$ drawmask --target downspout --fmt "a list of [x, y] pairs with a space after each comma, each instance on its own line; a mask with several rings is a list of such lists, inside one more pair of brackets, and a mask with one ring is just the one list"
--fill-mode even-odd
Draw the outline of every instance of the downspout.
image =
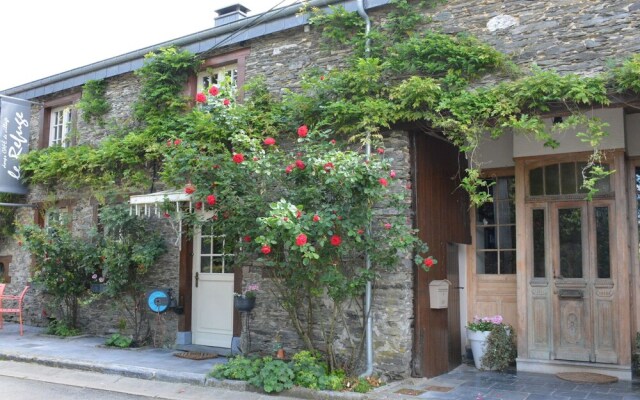
[[[366, 329], [365, 335], [366, 337], [366, 369], [359, 377], [367, 377], [373, 374], [373, 342], [372, 338], [373, 332], [373, 327], [371, 311], [372, 293], [372, 282], [367, 280], [365, 291], [365, 307]], [[369, 17], [366, 12], [364, 4], [364, 0], [357, 0], [358, 13], [365, 20], [365, 58], [369, 58], [370, 54], [370, 36], [371, 22]], [[370, 133], [367, 132], [365, 147], [366, 155], [366, 160], [369, 161], [371, 154], [371, 140]], [[371, 269], [371, 260], [368, 251], [365, 254], [365, 266], [367, 270]], [[371, 225], [370, 222], [366, 228], [367, 237], [371, 237]]]

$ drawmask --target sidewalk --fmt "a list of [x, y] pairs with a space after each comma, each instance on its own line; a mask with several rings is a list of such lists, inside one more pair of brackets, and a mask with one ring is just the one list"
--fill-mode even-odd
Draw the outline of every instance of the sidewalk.
[[[214, 387], [247, 392], [256, 392], [255, 388], [241, 381], [220, 381], [206, 376], [215, 364], [227, 362], [225, 357], [203, 360], [193, 360], [176, 357], [177, 350], [153, 348], [127, 349], [108, 348], [104, 346], [104, 338], [89, 336], [62, 338], [43, 334], [43, 329], [25, 325], [24, 336], [19, 336], [18, 324], [6, 323], [0, 333], [0, 359], [35, 363], [48, 366], [117, 375], [133, 378], [140, 378], [152, 381], [186, 383], [194, 385]], [[431, 379], [412, 378], [391, 383], [366, 394], [314, 391], [298, 388], [279, 394], [290, 398], [325, 399], [339, 398], [350, 399], [439, 399], [462, 400], [558, 400], [589, 399], [616, 400], [640, 400], [640, 382], [619, 382], [612, 384], [578, 384], [562, 380], [550, 374], [481, 372], [471, 366], [463, 365], [448, 373]]]

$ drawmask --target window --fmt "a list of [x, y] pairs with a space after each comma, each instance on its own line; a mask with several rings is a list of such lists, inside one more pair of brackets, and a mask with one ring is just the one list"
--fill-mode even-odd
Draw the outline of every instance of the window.
[[493, 202], [484, 204], [476, 210], [476, 270], [478, 274], [516, 274], [516, 257], [515, 220], [515, 177], [499, 177], [499, 178], [487, 180], [490, 184], [488, 190], [493, 198]]
[[66, 148], [68, 138], [71, 131], [72, 121], [72, 110], [70, 106], [66, 106], [64, 107], [58, 107], [51, 110], [49, 136], [49, 146], [59, 145]]
[[200, 273], [234, 273], [232, 248], [226, 240], [225, 235], [220, 235], [216, 234], [213, 224], [205, 224], [202, 228], [200, 248]]
[[46, 210], [45, 215], [45, 226], [58, 225], [68, 225], [70, 221], [70, 214], [68, 208], [55, 208]]
[[199, 73], [197, 77], [197, 92], [203, 92], [212, 85], [219, 85], [226, 81], [233, 87], [237, 87], [237, 81], [238, 73], [237, 64], [234, 64], [216, 68], [209, 68], [206, 70]]
[[226, 79], [235, 87], [239, 88], [238, 97], [240, 101], [242, 97], [241, 89], [245, 82], [246, 58], [250, 53], [250, 49], [241, 49], [229, 53], [205, 59], [198, 74], [191, 77], [188, 86], [188, 91], [194, 99], [197, 92], [202, 92], [212, 85], [218, 85]]
[[[582, 187], [583, 183], [583, 177], [587, 164], [584, 162], [565, 162], [567, 163], [553, 164], [529, 170], [529, 196], [533, 197], [544, 196], [563, 196], [578, 195], [583, 197], [587, 191]], [[597, 182], [598, 193], [603, 194], [611, 193], [611, 186], [609, 176]], [[608, 165], [604, 165], [605, 170], [609, 169]]]
[[74, 139], [72, 134], [75, 129], [77, 114], [74, 104], [80, 98], [81, 94], [77, 93], [46, 102], [40, 114], [41, 125], [38, 146], [40, 149], [52, 146], [59, 146], [66, 147], [74, 144]]

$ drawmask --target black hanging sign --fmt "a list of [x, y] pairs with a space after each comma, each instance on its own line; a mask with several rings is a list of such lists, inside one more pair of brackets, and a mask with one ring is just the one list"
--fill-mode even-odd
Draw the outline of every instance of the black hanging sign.
[[27, 194], [27, 187], [22, 183], [21, 172], [18, 160], [19, 156], [28, 152], [30, 133], [30, 115], [31, 109], [30, 102], [24, 100], [8, 97], [0, 97], [0, 192], [19, 194]]

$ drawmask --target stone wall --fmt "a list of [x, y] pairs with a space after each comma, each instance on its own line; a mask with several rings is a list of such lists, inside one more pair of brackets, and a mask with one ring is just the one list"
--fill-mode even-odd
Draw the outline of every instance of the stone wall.
[[470, 1], [451, 0], [427, 14], [433, 18], [434, 27], [446, 33], [469, 33], [509, 55], [518, 64], [528, 64], [533, 62], [545, 69], [554, 69], [561, 73], [574, 72], [585, 76], [604, 71], [608, 60], [619, 60], [640, 51], [640, 2], [628, 0], [562, 0], [546, 1], [498, 0]]

